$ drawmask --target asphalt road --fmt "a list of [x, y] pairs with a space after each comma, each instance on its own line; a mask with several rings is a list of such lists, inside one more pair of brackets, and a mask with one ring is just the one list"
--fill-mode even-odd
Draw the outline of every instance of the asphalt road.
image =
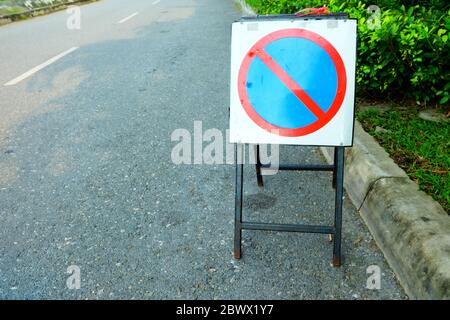
[[[193, 133], [194, 121], [202, 121], [203, 129], [217, 128], [224, 132], [228, 126], [230, 23], [241, 14], [232, 0], [127, 0], [104, 0], [81, 8], [81, 30], [70, 30], [66, 28], [67, 12], [61, 12], [0, 27], [0, 270], [0, 299], [46, 299], [51, 298], [74, 299], [246, 298], [275, 299], [354, 299], [405, 298], [404, 293], [351, 203], [345, 200], [343, 241], [344, 265], [338, 269], [330, 266], [332, 247], [326, 236], [282, 233], [244, 232], [243, 260], [235, 261], [232, 256], [234, 166], [230, 165], [176, 165], [170, 160], [173, 143], [170, 136], [175, 129], [184, 128]], [[286, 222], [332, 223], [333, 194], [330, 175], [322, 173], [283, 173], [267, 178], [265, 190], [256, 188], [253, 168], [246, 167], [245, 216], [256, 220]], [[323, 161], [316, 149], [283, 147], [282, 161], [312, 162]], [[78, 48], [27, 78], [9, 86], [3, 85], [48, 60], [74, 47]], [[367, 267], [377, 264], [382, 270], [381, 290], [366, 289]], [[81, 271], [81, 289], [69, 289], [66, 284], [68, 266], [77, 265]]]

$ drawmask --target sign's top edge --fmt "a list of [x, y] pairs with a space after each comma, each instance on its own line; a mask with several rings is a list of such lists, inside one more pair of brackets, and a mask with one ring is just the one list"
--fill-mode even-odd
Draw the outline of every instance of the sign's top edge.
[[263, 15], [243, 16], [239, 19], [235, 22], [256, 21], [254, 20], [261, 21], [286, 20], [358, 20], [356, 19], [349, 18], [348, 13], [343, 12], [341, 13], [335, 13], [327, 15], [314, 15], [300, 16], [293, 14], [283, 14]]

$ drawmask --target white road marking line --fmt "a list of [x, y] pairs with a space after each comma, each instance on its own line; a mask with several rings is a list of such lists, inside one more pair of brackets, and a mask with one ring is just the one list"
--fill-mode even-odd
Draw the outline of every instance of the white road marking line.
[[124, 18], [117, 23], [120, 24], [121, 24], [129, 20], [139, 14], [137, 13], [139, 12], [136, 12], [132, 14], [131, 15]]
[[31, 69], [23, 74], [12, 80], [4, 84], [4, 86], [10, 86], [15, 85], [25, 79], [31, 76], [41, 70], [60, 59], [65, 56], [78, 49], [80, 48], [78, 47], [73, 47], [68, 50], [59, 54], [56, 56], [37, 66]]
[[161, 2], [161, 0], [157, 0], [153, 2], [152, 5], [155, 5]]

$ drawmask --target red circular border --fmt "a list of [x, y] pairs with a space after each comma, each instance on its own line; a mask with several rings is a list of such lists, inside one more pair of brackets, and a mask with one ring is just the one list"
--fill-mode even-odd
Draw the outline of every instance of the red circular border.
[[[246, 55], [240, 67], [238, 78], [238, 90], [241, 103], [249, 117], [260, 127], [270, 132], [281, 136], [294, 137], [303, 136], [309, 134], [318, 130], [328, 123], [336, 114], [339, 110], [343, 102], [345, 95], [347, 82], [345, 66], [341, 57], [335, 48], [323, 37], [313, 32], [303, 29], [284, 29], [269, 34], [258, 41], [249, 51]], [[263, 49], [272, 42], [283, 38], [304, 38], [318, 44], [321, 48], [325, 50], [332, 60], [335, 66], [337, 74], [337, 90], [335, 98], [329, 109], [322, 118], [311, 124], [304, 127], [294, 128], [284, 128], [273, 125], [261, 117], [253, 108], [248, 97], [246, 87], [248, 71], [251, 64], [258, 50]]]

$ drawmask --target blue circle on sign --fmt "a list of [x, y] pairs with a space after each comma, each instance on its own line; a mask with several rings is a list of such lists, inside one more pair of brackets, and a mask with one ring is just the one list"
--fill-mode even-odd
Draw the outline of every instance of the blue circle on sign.
[[[325, 114], [329, 110], [336, 96], [338, 85], [338, 77], [335, 65], [328, 53], [319, 45], [312, 41], [302, 38], [282, 38], [268, 44], [264, 49], [271, 57], [314, 101]], [[304, 103], [298, 99], [294, 93], [280, 80], [259, 57], [255, 56], [249, 68], [246, 85], [249, 100], [255, 111], [268, 122], [277, 127], [292, 129], [307, 126], [319, 120]]]

